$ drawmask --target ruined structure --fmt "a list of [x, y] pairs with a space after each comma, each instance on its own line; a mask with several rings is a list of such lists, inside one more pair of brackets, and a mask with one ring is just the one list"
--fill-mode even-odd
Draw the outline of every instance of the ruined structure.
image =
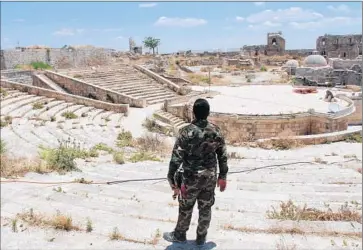
[[111, 55], [114, 51], [114, 50], [103, 48], [99, 48], [90, 46], [86, 47], [79, 47], [65, 46], [62, 48], [48, 48], [20, 47], [13, 49], [9, 49], [1, 51], [1, 69], [14, 69], [18, 65], [28, 65], [37, 61], [46, 63], [55, 68], [60, 68], [81, 67], [88, 66], [107, 65], [113, 60]]
[[358, 55], [362, 55], [362, 35], [332, 35], [326, 34], [326, 35], [318, 37], [316, 43], [316, 48], [320, 55], [325, 56], [329, 58], [335, 58], [353, 59], [357, 57]]
[[0, 50], [0, 68], [1, 70], [5, 70], [6, 68], [5, 62], [4, 51], [2, 50]]
[[310, 85], [319, 85], [319, 84], [336, 86], [334, 85], [356, 85], [360, 86], [362, 83], [362, 73], [361, 60], [357, 59], [350, 60], [348, 59], [343, 60], [339, 58], [326, 60], [322, 55], [311, 55], [306, 58], [303, 63], [303, 66], [296, 69], [296, 76], [302, 79], [303, 84]]
[[136, 44], [134, 40], [130, 37], [129, 40], [129, 51], [133, 53], [142, 55], [142, 46], [136, 46]]
[[286, 71], [289, 75], [294, 75], [296, 74], [296, 70], [299, 66], [299, 62], [296, 60], [291, 60], [287, 61], [283, 66], [282, 69]]
[[267, 44], [265, 45], [259, 45], [245, 46], [241, 49], [251, 56], [257, 56], [261, 54], [270, 56], [273, 55], [280, 55], [284, 54], [285, 50], [285, 40], [282, 35], [282, 31], [275, 33], [268, 33], [267, 36]]

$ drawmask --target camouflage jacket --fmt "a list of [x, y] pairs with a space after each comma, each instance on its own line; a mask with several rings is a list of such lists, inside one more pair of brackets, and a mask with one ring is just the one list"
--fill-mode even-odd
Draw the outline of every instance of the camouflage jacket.
[[219, 166], [219, 178], [225, 179], [228, 171], [226, 146], [224, 138], [220, 131], [219, 127], [205, 120], [194, 120], [192, 123], [186, 126], [179, 131], [179, 135], [175, 143], [172, 153], [171, 160], [169, 166], [168, 179], [170, 184], [175, 184], [173, 180], [174, 175], [178, 168], [182, 165], [184, 171], [198, 171], [212, 168], [217, 169], [217, 162]]

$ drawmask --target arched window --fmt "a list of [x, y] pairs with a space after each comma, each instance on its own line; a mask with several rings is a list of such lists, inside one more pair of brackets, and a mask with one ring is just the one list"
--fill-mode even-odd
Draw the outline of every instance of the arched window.
[[343, 55], [344, 59], [346, 56], [346, 52], [344, 52]]
[[277, 45], [277, 43], [276, 38], [273, 38], [272, 41], [272, 45]]
[[352, 38], [349, 38], [349, 42], [351, 45], [352, 42]]

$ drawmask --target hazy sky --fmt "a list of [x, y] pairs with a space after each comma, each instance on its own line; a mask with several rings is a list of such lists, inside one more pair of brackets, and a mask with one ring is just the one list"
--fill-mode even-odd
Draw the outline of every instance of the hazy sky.
[[159, 52], [170, 52], [190, 49], [194, 50], [227, 49], [239, 48], [245, 45], [266, 44], [266, 32], [273, 32], [282, 31], [286, 41], [286, 49], [315, 48], [316, 38], [326, 33], [331, 34], [337, 34], [362, 33], [362, 3], [344, 2], [1, 2], [1, 47], [4, 49], [17, 46], [40, 45], [45, 45], [53, 47], [61, 47], [65, 45], [75, 45], [88, 44], [123, 50], [128, 50], [128, 37], [133, 37], [140, 46], [144, 37], [151, 36], [162, 39]]

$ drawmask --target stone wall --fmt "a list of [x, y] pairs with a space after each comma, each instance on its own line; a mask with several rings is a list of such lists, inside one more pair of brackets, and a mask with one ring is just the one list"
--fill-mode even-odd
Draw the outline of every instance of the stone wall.
[[349, 60], [345, 60], [333, 58], [330, 58], [328, 62], [330, 66], [334, 69], [350, 69], [355, 65], [362, 65], [362, 60], [355, 59]]
[[188, 80], [184, 78], [178, 77], [167, 76], [163, 74], [161, 76], [166, 79], [169, 80], [178, 85], [187, 85], [192, 83]]
[[351, 114], [347, 116], [349, 126], [350, 125], [361, 125], [362, 123], [362, 97], [352, 97], [355, 107], [355, 111]]
[[362, 54], [362, 35], [325, 35], [317, 38], [316, 43], [316, 48], [319, 54], [327, 56], [331, 58], [334, 57], [338, 57], [350, 59], [353, 59]]
[[[334, 133], [330, 133], [310, 136], [295, 136], [288, 138], [306, 145], [315, 145], [327, 143], [343, 141], [344, 140], [348, 137], [354, 135], [360, 135], [362, 132], [361, 128], [360, 130], [346, 131]], [[258, 141], [269, 141], [278, 140], [278, 138], [271, 138], [269, 139], [262, 139]]]
[[139, 65], [133, 65], [135, 69], [136, 69], [147, 75], [152, 78], [159, 83], [163, 85], [165, 85], [170, 89], [174, 91], [179, 94], [185, 94], [187, 93], [183, 93], [182, 88], [183, 87], [181, 87], [169, 80], [147, 69], [146, 68]]
[[129, 104], [114, 104], [91, 99], [78, 96], [64, 93], [62, 93], [51, 90], [38, 87], [21, 84], [14, 82], [3, 80], [1, 80], [1, 87], [15, 89], [23, 92], [27, 92], [30, 94], [48, 97], [49, 98], [54, 98], [58, 100], [62, 100], [68, 102], [81, 105], [89, 106], [119, 113], [125, 113], [127, 116], [129, 109]]
[[300, 68], [296, 68], [296, 70], [295, 75], [298, 77], [305, 77], [309, 79], [310, 80], [317, 81], [318, 83], [322, 83], [326, 82], [326, 78], [330, 73], [333, 70], [329, 67], [321, 67], [317, 68], [303, 67], [298, 67]]
[[102, 65], [108, 64], [111, 60], [111, 51], [101, 48], [89, 48], [85, 49], [48, 49], [26, 49], [22, 50], [18, 49], [8, 50], [2, 50], [3, 57], [1, 60], [3, 61], [4, 69], [13, 69], [17, 65], [22, 65], [29, 64], [36, 61], [40, 61], [48, 64], [55, 68], [61, 68], [80, 67]]
[[21, 78], [25, 76], [31, 76], [33, 72], [34, 71], [28, 70], [3, 70], [5, 71], [1, 71], [1, 76], [3, 76], [7, 78]]
[[[347, 108], [336, 114], [327, 114], [315, 112], [308, 112], [292, 114], [272, 115], [247, 115], [220, 113], [211, 112], [209, 120], [222, 128], [226, 133], [227, 140], [232, 143], [267, 138], [286, 136], [309, 135], [327, 133], [346, 130], [348, 126], [348, 116], [352, 114], [355, 110], [352, 100], [344, 96], [338, 97], [348, 101], [349, 105]], [[177, 99], [164, 104], [166, 111], [186, 121], [190, 121], [192, 114], [192, 104], [194, 100], [190, 99], [188, 103], [177, 103], [182, 99]]]
[[46, 84], [48, 83], [42, 79], [39, 75], [34, 74], [32, 77], [33, 81], [33, 86], [37, 87], [51, 90], [56, 91], [58, 90], [53, 89], [50, 84]]
[[146, 100], [140, 99], [136, 99], [126, 95], [84, 82], [78, 79], [73, 78], [66, 76], [47, 70], [44, 74], [49, 78], [56, 83], [65, 90], [70, 93], [74, 95], [82, 96], [88, 98], [92, 98], [98, 100], [119, 104], [128, 104], [133, 107], [138, 107], [142, 108], [147, 106]]

